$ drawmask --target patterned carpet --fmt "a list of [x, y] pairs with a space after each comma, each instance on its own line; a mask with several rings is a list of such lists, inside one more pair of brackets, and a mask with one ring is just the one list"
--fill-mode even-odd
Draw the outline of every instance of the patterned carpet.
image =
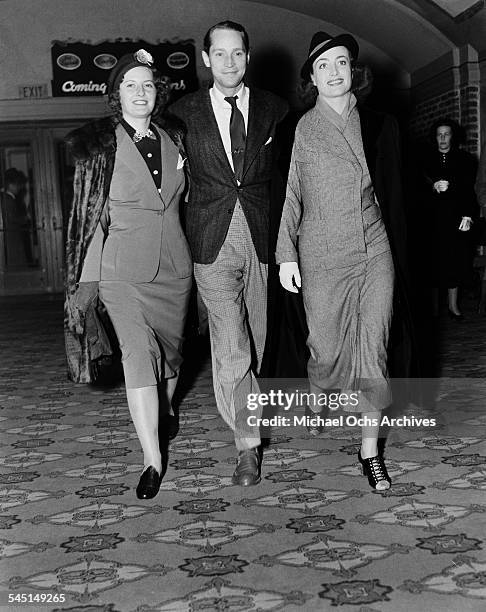
[[356, 452], [360, 434], [358, 429], [327, 430], [318, 438], [310, 438], [304, 429], [277, 429], [264, 453], [262, 484], [245, 490], [231, 485], [235, 454], [231, 436], [215, 410], [208, 357], [193, 353], [186, 372], [187, 389], [180, 405], [181, 433], [171, 444], [169, 466], [157, 498], [139, 501], [133, 493], [141, 470], [139, 446], [128, 413], [123, 386], [104, 388], [74, 385], [66, 380], [61, 329], [61, 304], [58, 298], [3, 299], [0, 305], [0, 418], [2, 427], [0, 512], [1, 542], [0, 610], [63, 610], [93, 612], [207, 612], [352, 610], [356, 612], [481, 611], [486, 609], [485, 491], [486, 485], [485, 397], [486, 393], [486, 318], [474, 314], [472, 304], [463, 324], [440, 318], [437, 336], [443, 378], [429, 382], [429, 399], [406, 410], [411, 417], [436, 416], [439, 426], [392, 429], [385, 452], [393, 486], [387, 493], [373, 493], [356, 466]]

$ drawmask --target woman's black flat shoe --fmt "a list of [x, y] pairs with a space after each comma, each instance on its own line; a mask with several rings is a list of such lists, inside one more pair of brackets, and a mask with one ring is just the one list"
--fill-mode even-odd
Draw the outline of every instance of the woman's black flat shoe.
[[136, 489], [136, 494], [139, 499], [150, 499], [156, 496], [159, 490], [162, 478], [153, 466], [149, 466], [142, 474]]
[[378, 455], [374, 457], [362, 459], [360, 450], [358, 454], [358, 459], [361, 464], [363, 471], [363, 475], [367, 476], [369, 484], [373, 489], [380, 490], [385, 490], [391, 487], [391, 480], [388, 474], [383, 458]]

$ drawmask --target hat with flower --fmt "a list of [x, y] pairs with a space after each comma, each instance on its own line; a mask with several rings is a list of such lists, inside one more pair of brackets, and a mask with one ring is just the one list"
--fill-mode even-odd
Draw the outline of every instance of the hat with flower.
[[154, 73], [156, 69], [153, 66], [153, 58], [150, 53], [143, 49], [140, 49], [134, 53], [129, 53], [124, 55], [119, 59], [109, 75], [107, 86], [107, 93], [110, 94], [117, 90], [125, 74], [131, 69], [139, 66], [148, 68]]

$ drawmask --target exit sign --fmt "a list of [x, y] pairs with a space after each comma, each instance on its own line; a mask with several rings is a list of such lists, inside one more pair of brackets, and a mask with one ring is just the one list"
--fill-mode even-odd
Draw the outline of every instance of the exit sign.
[[31, 85], [19, 85], [19, 98], [44, 98], [48, 97], [48, 89], [47, 84], [35, 84]]

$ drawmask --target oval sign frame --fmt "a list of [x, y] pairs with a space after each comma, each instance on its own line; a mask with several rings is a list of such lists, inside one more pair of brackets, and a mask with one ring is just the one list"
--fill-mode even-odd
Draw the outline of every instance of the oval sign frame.
[[[181, 51], [175, 51], [168, 56], [166, 60], [167, 64], [170, 68], [178, 70], [179, 69], [183, 69], [188, 66], [190, 62], [190, 58], [185, 52]], [[183, 62], [178, 63], [178, 58], [183, 59]]]
[[[114, 55], [107, 53], [101, 53], [96, 56], [93, 60], [94, 65], [98, 68], [105, 70], [110, 70], [117, 64], [118, 60]], [[107, 58], [105, 59], [111, 58], [108, 60], [112, 62], [108, 65], [102, 65], [100, 58]]]
[[[57, 65], [62, 69], [67, 70], [74, 70], [78, 68], [81, 64], [82, 63], [80, 57], [73, 53], [64, 53], [59, 56], [58, 57], [56, 61]], [[75, 58], [76, 58], [77, 62], [76, 65], [67, 66], [63, 65], [62, 60], [62, 58], [66, 58], [64, 57]]]

